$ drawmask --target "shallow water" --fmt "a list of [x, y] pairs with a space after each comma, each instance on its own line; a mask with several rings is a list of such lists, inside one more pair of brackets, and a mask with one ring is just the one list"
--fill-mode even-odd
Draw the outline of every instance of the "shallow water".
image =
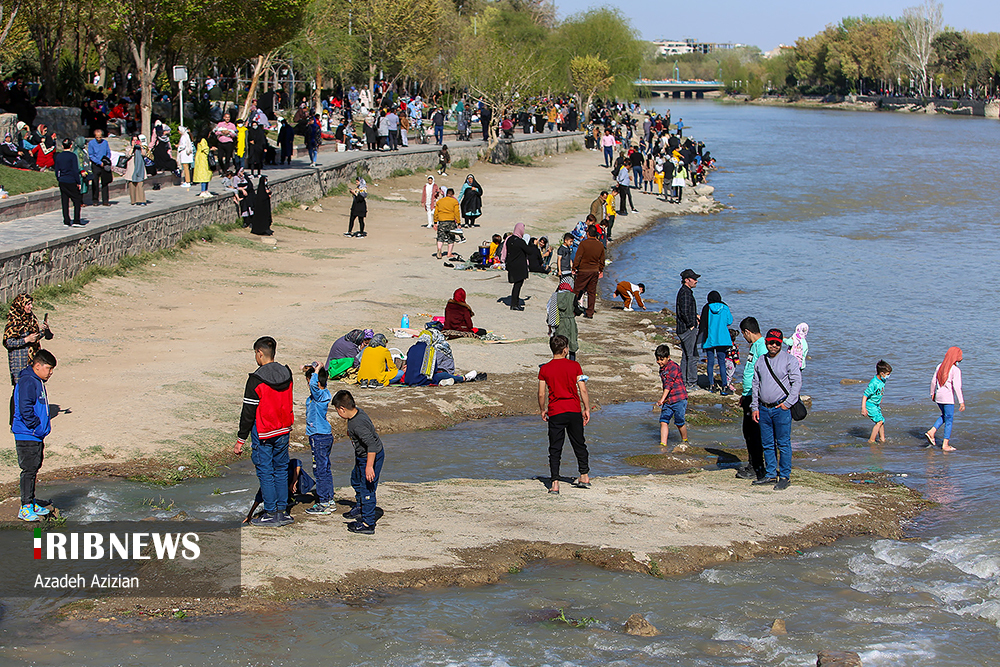
[[[984, 296], [995, 289], [996, 236], [990, 228], [998, 197], [983, 169], [999, 146], [995, 121], [674, 103], [724, 168], [711, 179], [720, 199], [736, 208], [721, 214], [668, 220], [618, 250], [610, 277], [645, 281], [654, 300], [673, 301], [678, 271], [690, 265], [704, 275], [696, 294], [701, 304], [708, 290], [718, 288], [738, 318], [749, 314], [790, 331], [800, 321], [809, 321], [811, 351], [804, 384], [815, 403], [807, 421], [794, 425], [793, 445], [814, 455], [795, 462], [816, 471], [884, 470], [941, 504], [910, 524], [907, 541], [855, 538], [789, 558], [724, 565], [696, 575], [663, 580], [566, 563], [538, 563], [492, 587], [404, 593], [354, 606], [331, 602], [298, 605], [291, 613], [148, 625], [139, 630], [100, 635], [75, 627], [41, 627], [31, 619], [52, 603], [10, 603], [0, 624], [0, 661], [45, 665], [297, 665], [321, 661], [337, 665], [810, 665], [823, 648], [857, 650], [866, 665], [930, 664], [948, 666], [996, 664], [1000, 619], [1000, 511], [995, 493], [998, 446], [991, 427], [997, 423], [1000, 395], [986, 379], [1000, 359]], [[476, 422], [445, 430], [387, 437], [385, 479], [415, 482], [450, 477], [521, 479], [545, 473], [544, 429], [537, 417]], [[235, 519], [243, 514], [257, 485], [245, 463], [217, 479], [193, 481], [166, 489], [119, 482], [59, 485], [51, 494], [73, 520], [174, 515], [179, 509], [198, 518]], [[587, 431], [596, 475], [643, 472], [622, 462], [626, 455], [657, 451], [657, 422], [648, 404], [627, 404], [599, 410]], [[951, 343], [964, 347], [967, 411], [956, 416], [953, 455], [920, 448], [919, 434], [933, 421], [934, 406], [925, 398], [934, 366]], [[840, 385], [842, 377], [867, 381], [881, 356], [895, 366], [884, 403], [889, 443], [871, 447], [864, 441], [871, 426], [858, 412], [863, 385]], [[694, 443], [742, 445], [738, 424], [691, 429]], [[663, 634], [647, 640], [616, 632], [631, 613], [642, 612]], [[560, 608], [574, 618], [595, 617], [597, 626], [577, 630], [544, 621]], [[346, 485], [350, 454], [345, 443], [334, 461], [337, 485]], [[767, 629], [779, 616], [787, 621], [788, 635], [772, 638]]]

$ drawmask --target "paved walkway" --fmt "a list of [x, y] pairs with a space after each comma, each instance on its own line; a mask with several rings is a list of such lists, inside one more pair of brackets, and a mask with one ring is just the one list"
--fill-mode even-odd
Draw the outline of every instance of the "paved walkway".
[[[61, 209], [23, 218], [0, 224], [0, 256], [38, 247], [50, 242], [76, 236], [92, 235], [95, 229], [108, 229], [124, 223], [159, 214], [179, 206], [198, 204], [206, 200], [199, 198], [200, 187], [194, 183], [191, 188], [167, 185], [158, 191], [146, 188], [147, 206], [132, 206], [127, 195], [111, 199], [111, 206], [84, 206], [80, 218], [88, 223], [84, 228], [71, 228], [63, 224]], [[319, 156], [320, 167], [310, 168], [307, 156], [293, 158], [291, 165], [269, 166], [263, 171], [272, 184], [311, 172], [341, 165], [360, 159], [383, 155], [389, 152], [350, 151], [336, 152], [329, 143], [329, 148], [321, 148]], [[397, 153], [436, 153], [439, 147], [430, 143], [425, 145], [411, 143], [408, 147], [401, 147]], [[220, 177], [213, 177], [209, 190], [218, 196], [232, 197], [231, 193], [223, 193]], [[481, 147], [486, 145], [479, 139], [467, 142], [452, 142], [453, 147]], [[83, 202], [89, 203], [91, 194], [87, 192]], [[539, 135], [525, 135], [524, 139], [539, 138]]]

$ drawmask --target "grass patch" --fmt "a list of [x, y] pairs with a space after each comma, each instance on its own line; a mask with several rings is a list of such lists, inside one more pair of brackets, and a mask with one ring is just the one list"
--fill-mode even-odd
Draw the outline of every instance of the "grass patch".
[[523, 155], [525, 156], [520, 155], [516, 152], [512, 148], [509, 155], [507, 162], [508, 165], [523, 166], [533, 166], [533, 160], [531, 156]]
[[287, 228], [292, 230], [316, 234], [321, 233], [316, 230], [309, 229], [301, 226], [279, 223], [273, 223], [273, 226]]
[[282, 214], [290, 210], [298, 208], [303, 203], [297, 199], [294, 198], [289, 200], [281, 202], [278, 206], [273, 209], [272, 215], [275, 216]]
[[326, 196], [329, 197], [346, 196], [349, 192], [349, 187], [347, 183], [340, 183], [326, 192]]
[[564, 153], [573, 153], [583, 151], [584, 149], [580, 142], [575, 141], [569, 145], [564, 151]]
[[470, 166], [468, 158], [462, 158], [452, 163], [451, 162], [451, 167], [457, 169], [466, 169]]
[[412, 169], [406, 168], [392, 170], [390, 174], [390, 178], [404, 177], [412, 175], [415, 173]]
[[0, 184], [11, 196], [56, 187], [57, 183], [54, 172], [46, 172], [24, 171], [5, 166], [0, 166]]
[[358, 249], [350, 248], [311, 248], [300, 251], [300, 254], [306, 257], [319, 260], [341, 258], [351, 253], [359, 251]]

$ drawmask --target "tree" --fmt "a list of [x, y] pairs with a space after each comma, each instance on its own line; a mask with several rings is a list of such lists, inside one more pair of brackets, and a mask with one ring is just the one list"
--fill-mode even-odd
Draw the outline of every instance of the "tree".
[[314, 77], [313, 105], [316, 113], [321, 113], [321, 95], [323, 78], [327, 69], [339, 66], [341, 70], [349, 69], [352, 46], [347, 26], [340, 18], [347, 16], [347, 7], [339, 0], [310, 0], [305, 10], [301, 29], [298, 35], [284, 47], [299, 62], [311, 67]]
[[353, 15], [353, 30], [368, 67], [369, 90], [373, 90], [375, 73], [381, 63], [383, 70], [392, 68], [397, 75], [411, 66], [425, 49], [432, 45], [442, 13], [441, 0], [366, 0], [353, 6], [357, 10]]
[[569, 63], [571, 79], [581, 103], [586, 95], [586, 101], [582, 108], [588, 111], [595, 95], [605, 90], [614, 83], [615, 78], [609, 75], [610, 69], [607, 62], [596, 56], [575, 56]]
[[928, 94], [929, 65], [934, 54], [933, 43], [936, 36], [942, 31], [942, 5], [932, 0], [926, 0], [923, 5], [905, 9], [899, 21], [900, 31], [900, 42], [898, 54], [900, 60], [910, 73], [911, 82], [916, 82], [919, 95], [924, 96]]
[[546, 58], [550, 61], [551, 82], [558, 90], [571, 86], [570, 63], [574, 57], [594, 56], [608, 63], [609, 75], [614, 78], [608, 89], [610, 94], [631, 98], [644, 54], [644, 46], [626, 17], [617, 8], [601, 7], [568, 17], [551, 36], [551, 48]]
[[1, 50], [11, 32], [21, 5], [21, 0], [0, 0], [0, 27], [2, 27], [2, 32], [0, 32], [0, 48]]
[[63, 42], [69, 14], [72, 9], [69, 0], [29, 0], [22, 8], [31, 36], [37, 48], [39, 69], [43, 86], [47, 92], [51, 91], [56, 79], [56, 71]]
[[932, 44], [938, 67], [946, 83], [953, 87], [957, 85], [964, 86], [972, 59], [973, 47], [964, 34], [954, 31], [945, 31], [935, 37]]
[[504, 44], [485, 35], [467, 36], [457, 58], [452, 61], [452, 70], [455, 78], [483, 100], [492, 111], [494, 120], [490, 125], [488, 151], [492, 151], [499, 142], [497, 131], [498, 121], [507, 115], [511, 114], [518, 103], [538, 93], [543, 82], [543, 62], [539, 59], [537, 48], [529, 44]]

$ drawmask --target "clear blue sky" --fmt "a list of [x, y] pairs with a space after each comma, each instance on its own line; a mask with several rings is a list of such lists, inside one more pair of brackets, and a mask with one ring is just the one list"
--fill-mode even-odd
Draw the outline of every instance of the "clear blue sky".
[[[629, 17], [644, 39], [651, 40], [660, 38], [675, 39], [692, 38], [708, 42], [737, 42], [758, 46], [765, 51], [773, 49], [780, 43], [792, 45], [798, 37], [810, 36], [846, 16], [883, 15], [898, 17], [904, 8], [921, 4], [922, 0], [842, 0], [836, 3], [818, 2], [811, 0], [764, 0], [760, 2], [749, 0], [683, 0], [667, 2], [663, 0], [620, 0], [603, 3], [599, 0], [555, 0], [561, 17], [604, 4], [617, 7]], [[966, 29], [982, 32], [1000, 31], [1000, 3], [986, 0], [944, 0], [943, 5], [944, 24], [959, 30]]]

